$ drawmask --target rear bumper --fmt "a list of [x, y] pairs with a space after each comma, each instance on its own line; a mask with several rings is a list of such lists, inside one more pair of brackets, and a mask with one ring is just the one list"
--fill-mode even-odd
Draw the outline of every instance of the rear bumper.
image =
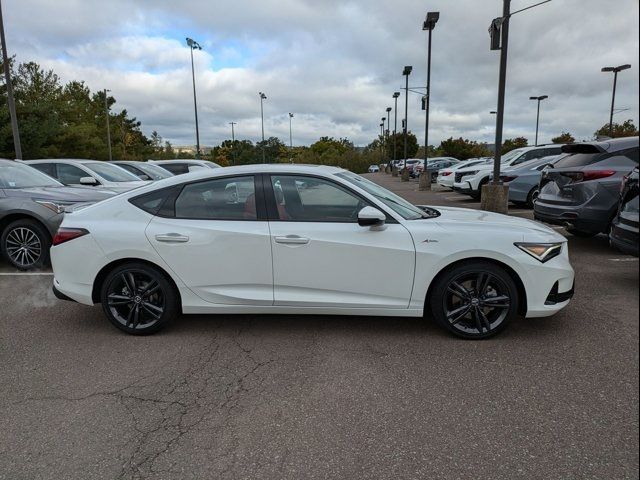
[[74, 302], [76, 301], [74, 300], [63, 293], [56, 287], [55, 282], [53, 286], [52, 285], [52, 290], [57, 299]]
[[539, 199], [535, 202], [534, 211], [534, 218], [547, 223], [566, 226], [568, 225], [582, 231], [595, 233], [604, 232], [608, 230], [610, 216], [608, 212], [599, 209], [597, 210], [582, 206], [564, 206], [547, 204]]

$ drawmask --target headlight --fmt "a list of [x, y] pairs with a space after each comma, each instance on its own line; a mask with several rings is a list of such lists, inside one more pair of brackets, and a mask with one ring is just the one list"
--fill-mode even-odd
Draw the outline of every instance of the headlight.
[[526, 253], [543, 263], [559, 255], [562, 251], [562, 247], [563, 243], [535, 243], [517, 242], [513, 244]]
[[462, 177], [468, 176], [475, 175], [479, 172], [477, 171], [470, 171], [466, 172], [460, 172], [462, 173]]
[[37, 203], [51, 210], [57, 214], [59, 214], [64, 213], [65, 209], [65, 207], [69, 204], [60, 203], [52, 201], [42, 200], [33, 200]]

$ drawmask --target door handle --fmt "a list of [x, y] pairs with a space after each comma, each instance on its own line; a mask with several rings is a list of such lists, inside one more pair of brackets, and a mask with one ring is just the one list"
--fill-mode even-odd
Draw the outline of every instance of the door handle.
[[289, 235], [285, 236], [275, 236], [275, 243], [288, 244], [295, 244], [299, 245], [304, 244], [309, 244], [310, 239], [305, 237], [301, 237], [297, 235]]
[[163, 234], [155, 235], [155, 239], [160, 242], [171, 243], [184, 243], [189, 241], [189, 237], [187, 236], [176, 233], [169, 233]]

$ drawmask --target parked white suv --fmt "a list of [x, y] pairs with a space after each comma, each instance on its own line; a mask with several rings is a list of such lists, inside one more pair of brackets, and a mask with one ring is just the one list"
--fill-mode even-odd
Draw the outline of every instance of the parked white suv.
[[83, 159], [42, 159], [40, 160], [26, 160], [25, 163], [57, 180], [67, 186], [86, 186], [106, 189], [118, 193], [122, 193], [152, 182], [142, 180], [135, 175], [120, 167], [104, 161]]
[[458, 164], [445, 168], [439, 170], [436, 182], [441, 186], [449, 188], [453, 187], [455, 175], [455, 172], [462, 169], [478, 165], [488, 164], [492, 159], [482, 157], [484, 158], [471, 159], [461, 162]]
[[[493, 163], [489, 162], [488, 164], [477, 165], [460, 169], [455, 172], [454, 177], [453, 190], [462, 193], [467, 194], [476, 199], [481, 197], [482, 186], [488, 182], [493, 169]], [[534, 147], [525, 147], [513, 150], [502, 156], [501, 161], [501, 169], [517, 165], [532, 160], [548, 156], [556, 155], [560, 154], [562, 145], [557, 144]]]

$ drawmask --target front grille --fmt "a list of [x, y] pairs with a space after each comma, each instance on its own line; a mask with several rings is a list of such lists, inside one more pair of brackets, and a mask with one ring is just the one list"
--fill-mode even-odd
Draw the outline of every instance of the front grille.
[[455, 182], [457, 183], [461, 182], [461, 181], [463, 177], [463, 173], [456, 173], [455, 176]]

